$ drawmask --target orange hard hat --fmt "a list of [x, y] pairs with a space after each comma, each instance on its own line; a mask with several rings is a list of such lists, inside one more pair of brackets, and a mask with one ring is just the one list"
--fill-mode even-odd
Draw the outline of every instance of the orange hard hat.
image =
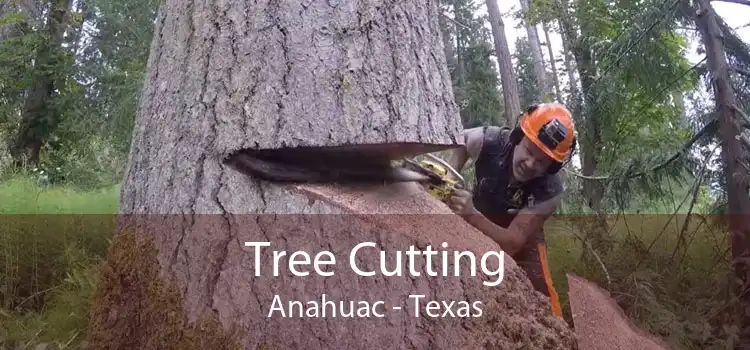
[[558, 162], [563, 162], [571, 151], [575, 141], [575, 129], [571, 114], [567, 108], [561, 104], [556, 103], [538, 104], [531, 108], [521, 117], [520, 126], [526, 137], [553, 159]]

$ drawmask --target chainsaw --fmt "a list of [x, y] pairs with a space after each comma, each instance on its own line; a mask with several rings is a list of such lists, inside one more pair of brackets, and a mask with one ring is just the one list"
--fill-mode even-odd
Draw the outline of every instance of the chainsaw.
[[429, 178], [421, 182], [429, 193], [444, 202], [451, 196], [456, 189], [461, 189], [465, 188], [465, 182], [462, 175], [449, 164], [436, 156], [428, 153], [424, 155], [429, 159], [418, 161], [413, 158], [403, 160], [403, 163], [406, 168], [425, 175]]
[[266, 150], [242, 150], [229, 155], [223, 162], [243, 174], [268, 181], [288, 183], [326, 183], [349, 184], [403, 182], [419, 182], [432, 195], [445, 202], [456, 189], [465, 188], [465, 183], [461, 174], [443, 160], [429, 153], [423, 155], [428, 159], [418, 160], [414, 157], [395, 160], [391, 160], [386, 156], [379, 157], [345, 148], [335, 147], [299, 147], [295, 148]]

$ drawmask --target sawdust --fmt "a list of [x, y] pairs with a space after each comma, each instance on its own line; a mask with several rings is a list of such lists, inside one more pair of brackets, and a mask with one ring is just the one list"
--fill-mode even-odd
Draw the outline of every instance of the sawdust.
[[654, 337], [641, 330], [631, 323], [623, 311], [610, 296], [608, 292], [595, 284], [571, 273], [567, 274], [571, 309], [578, 339], [579, 348], [583, 350], [594, 349], [620, 349], [665, 350], [670, 348]]

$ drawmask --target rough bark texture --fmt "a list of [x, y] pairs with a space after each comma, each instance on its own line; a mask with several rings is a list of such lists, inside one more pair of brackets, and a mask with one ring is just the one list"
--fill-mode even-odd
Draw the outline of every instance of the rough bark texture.
[[628, 318], [623, 311], [611, 297], [608, 292], [595, 284], [571, 273], [567, 275], [572, 317], [575, 325], [579, 349], [584, 350], [598, 350], [602, 349], [625, 350], [637, 349], [642, 350], [665, 350], [670, 348], [660, 340], [636, 327]]
[[[541, 100], [546, 100], [551, 93], [551, 85], [548, 79], [544, 61], [541, 49], [541, 45], [537, 28], [535, 25], [527, 23], [525, 26], [530, 47], [534, 66], [534, 71], [538, 84], [541, 84], [540, 91], [542, 95], [537, 97]], [[520, 0], [522, 10], [525, 14], [529, 9], [529, 0]]]
[[727, 192], [728, 196], [729, 224], [731, 235], [732, 259], [732, 268], [734, 273], [735, 291], [739, 304], [735, 309], [737, 312], [736, 319], [740, 328], [739, 340], [736, 348], [750, 348], [750, 219], [750, 197], [748, 193], [748, 173], [743, 165], [746, 152], [738, 138], [741, 133], [740, 123], [743, 121], [737, 110], [736, 98], [731, 83], [728, 65], [720, 28], [717, 22], [717, 15], [708, 0], [699, 0], [696, 21], [706, 52], [708, 69], [710, 73], [719, 124], [719, 133], [722, 144], [722, 158], [725, 168]]
[[504, 99], [505, 115], [508, 125], [514, 125], [516, 120], [521, 113], [520, 100], [520, 96], [517, 85], [517, 80], [513, 68], [509, 49], [504, 29], [504, 23], [496, 0], [487, 0], [486, 3], [493, 36], [496, 55], [498, 62], [502, 88]]
[[[358, 243], [372, 241], [390, 257], [386, 261], [392, 267], [394, 250], [448, 244], [449, 250], [468, 250], [479, 253], [500, 248], [413, 183], [357, 189], [332, 186], [284, 186], [252, 179], [222, 165], [222, 155], [244, 148], [277, 148], [285, 146], [323, 146], [412, 142], [438, 149], [455, 145], [461, 126], [453, 101], [438, 24], [436, 1], [309, 2], [279, 1], [269, 3], [231, 2], [208, 3], [168, 0], [158, 16], [143, 98], [134, 133], [129, 167], [122, 185], [121, 204], [122, 222], [135, 230], [138, 237], [153, 238], [154, 262], [146, 254], [113, 252], [105, 269], [107, 278], [100, 285], [91, 338], [93, 349], [127, 345], [138, 349], [198, 347], [196, 337], [208, 337], [194, 321], [216, 319], [223, 329], [238, 328], [243, 348], [301, 349], [412, 348], [576, 348], [568, 325], [552, 315], [548, 301], [536, 291], [511, 259], [506, 257], [503, 283], [496, 287], [483, 286], [481, 274], [473, 278], [467, 265], [461, 268], [461, 277], [360, 277], [348, 265], [348, 252]], [[321, 300], [323, 292], [332, 301], [386, 301], [385, 318], [293, 317], [267, 316], [276, 294], [283, 302]], [[282, 259], [280, 276], [273, 277], [271, 250], [304, 251], [312, 255], [327, 249], [336, 255], [335, 276], [292, 277]], [[482, 318], [433, 318], [415, 314], [408, 294], [424, 294], [428, 300], [484, 302]], [[255, 277], [253, 248], [244, 246], [247, 241], [269, 241], [273, 246], [263, 249], [261, 276]], [[378, 253], [366, 247], [358, 264], [378, 269]], [[232, 337], [218, 334], [201, 345], [233, 344]], [[172, 307], [163, 314], [154, 311], [162, 300], [166, 306], [180, 304], [184, 317]], [[416, 270], [425, 273], [425, 264], [417, 258]], [[141, 271], [150, 271], [155, 265], [159, 276]], [[390, 309], [402, 304], [402, 311]]]
[[339, 3], [284, 1], [250, 3], [238, 1], [221, 1], [215, 5], [198, 2], [167, 1], [157, 20], [141, 110], [135, 124], [130, 163], [123, 186], [122, 212], [216, 212], [220, 209], [210, 195], [218, 190], [216, 181], [221, 174], [217, 159], [239, 149], [418, 142], [426, 152], [457, 146], [461, 126], [443, 53], [436, 2], [400, 1], [343, 2]]

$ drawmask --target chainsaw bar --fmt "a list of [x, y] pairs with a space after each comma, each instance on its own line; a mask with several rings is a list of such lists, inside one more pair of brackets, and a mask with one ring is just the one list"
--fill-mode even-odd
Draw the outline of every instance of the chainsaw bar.
[[224, 162], [241, 173], [274, 182], [311, 183], [369, 183], [427, 181], [431, 179], [427, 174], [400, 166], [394, 166], [391, 161], [373, 160], [363, 157], [345, 157], [328, 155], [318, 159], [314, 157], [305, 159], [286, 159], [261, 156], [250, 152], [238, 152], [228, 157]]

